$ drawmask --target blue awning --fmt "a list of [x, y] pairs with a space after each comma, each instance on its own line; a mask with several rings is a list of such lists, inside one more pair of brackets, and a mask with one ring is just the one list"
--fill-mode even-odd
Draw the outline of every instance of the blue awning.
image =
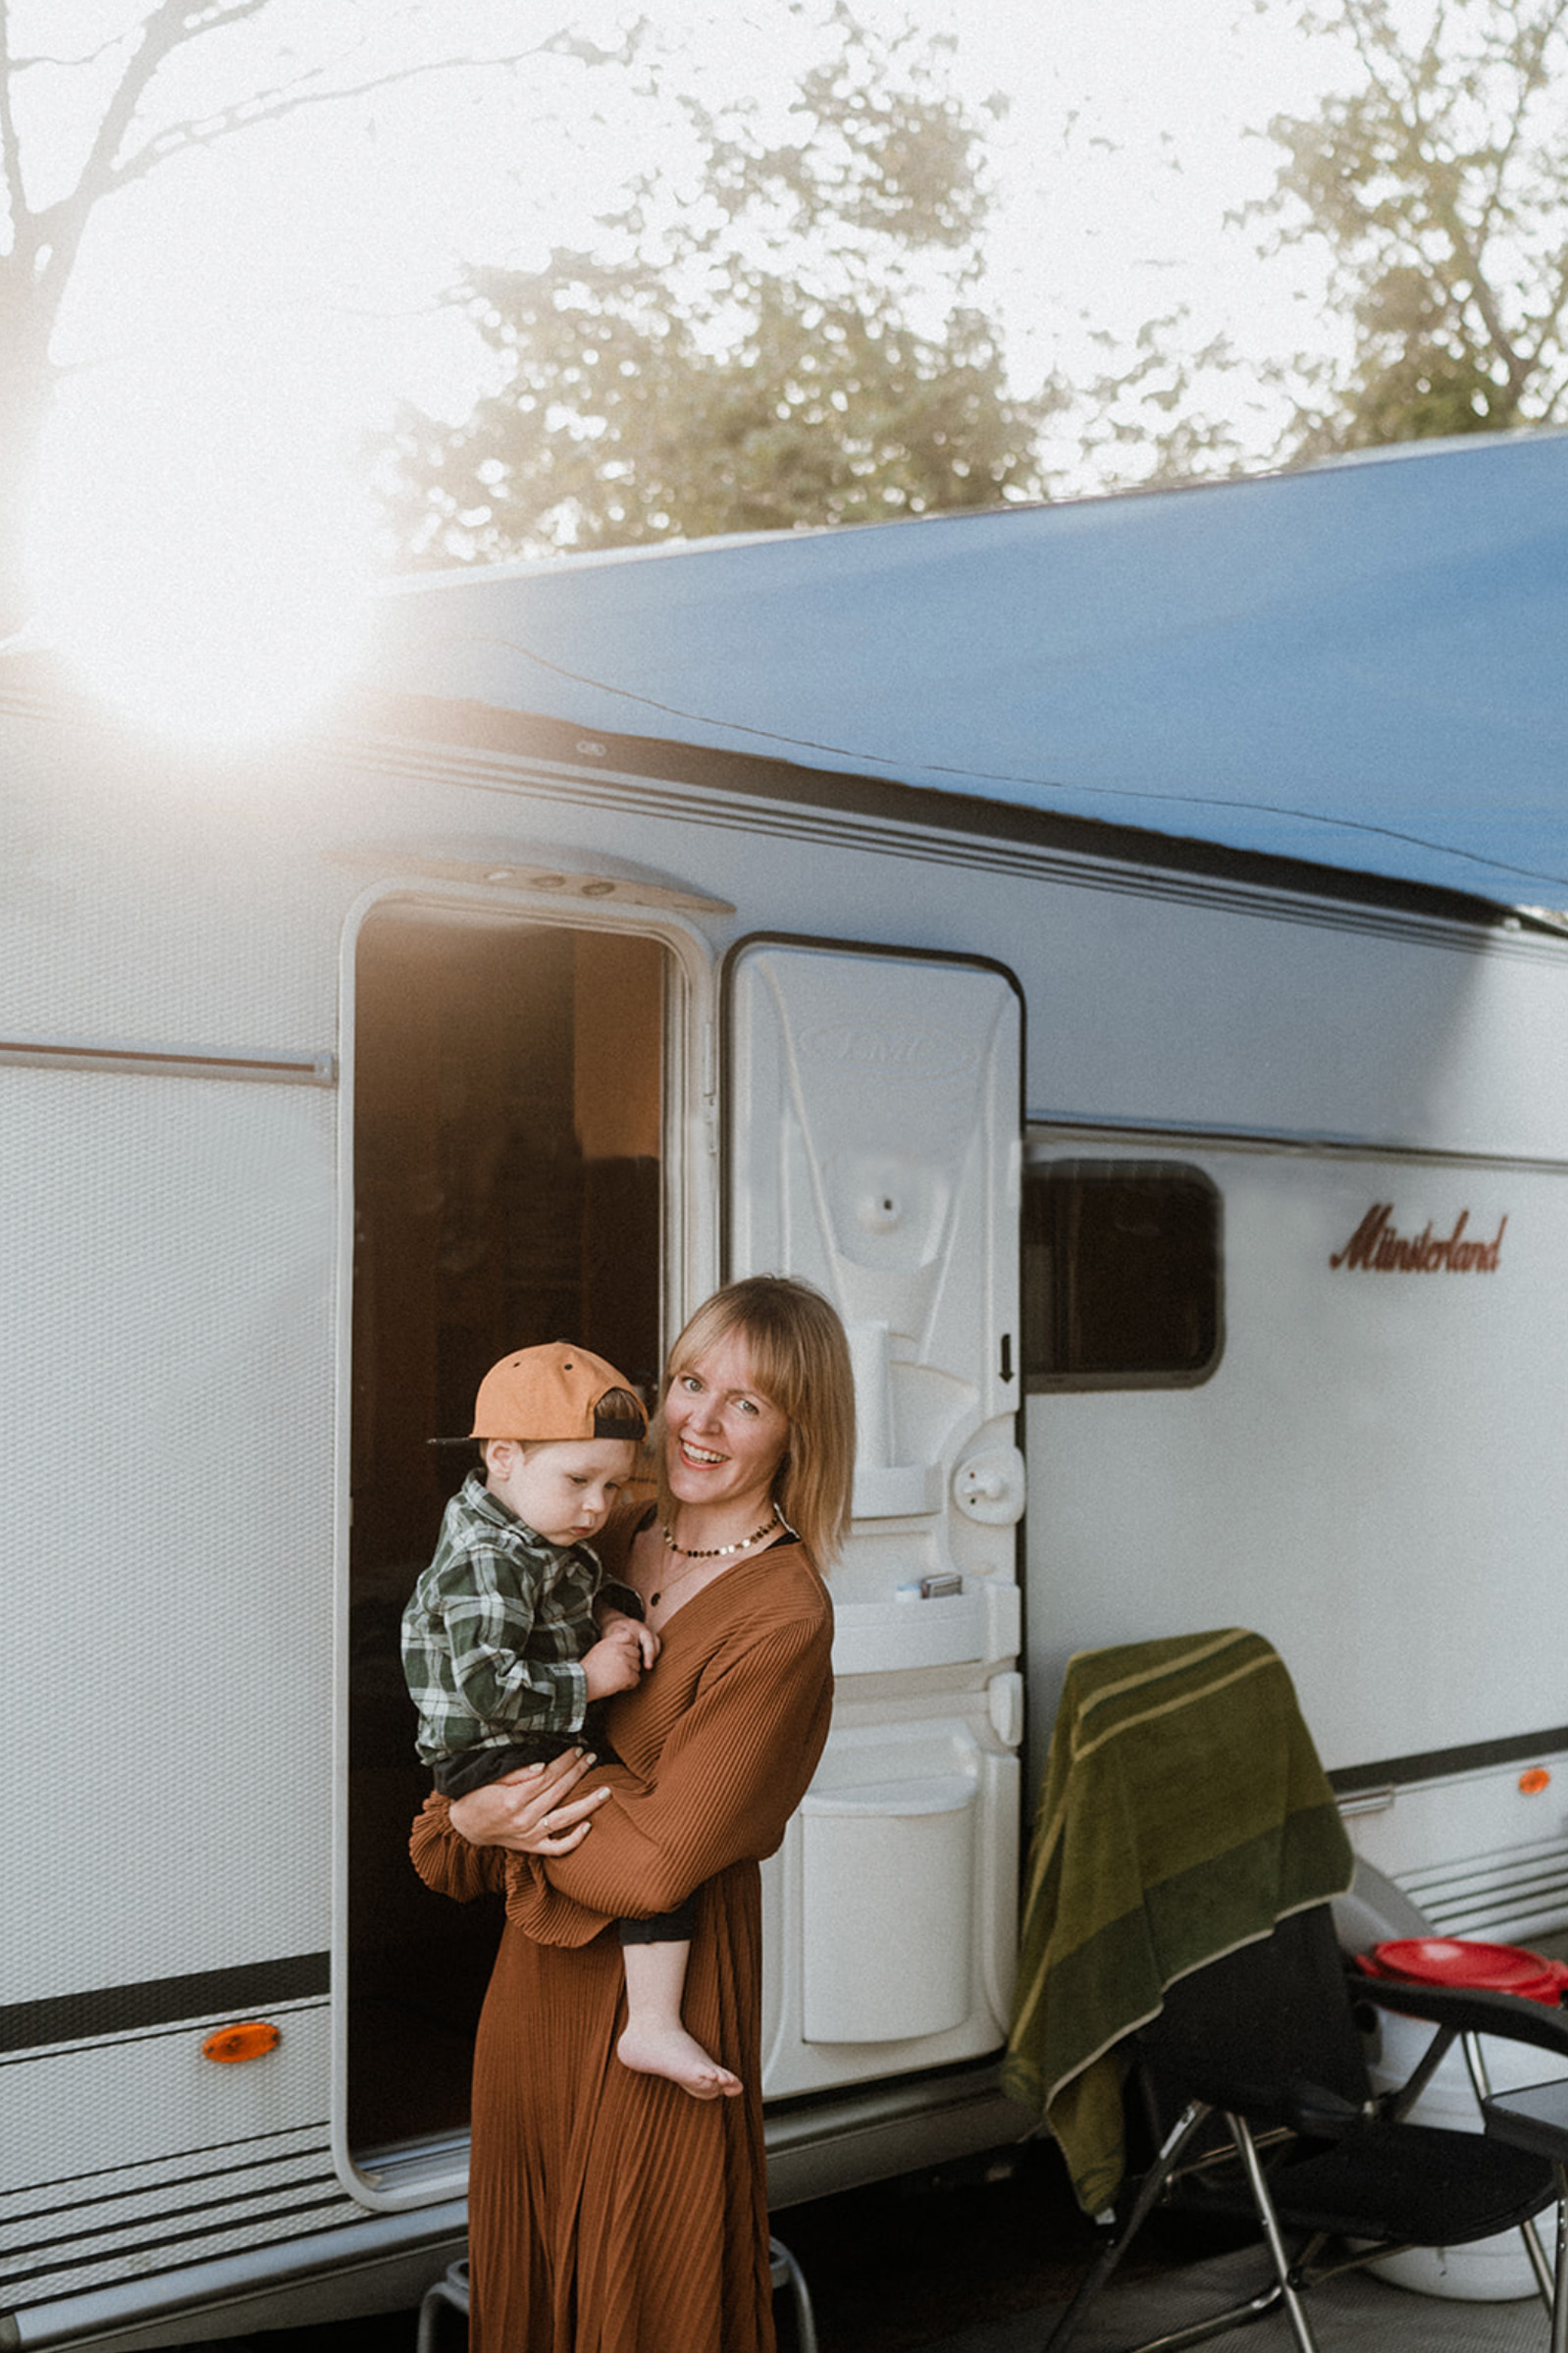
[[472, 701], [609, 733], [773, 758], [1476, 893], [1508, 904], [1568, 908], [1568, 435], [1545, 433], [1429, 444], [1251, 481], [856, 529], [788, 533], [419, 577], [395, 584], [385, 605], [376, 682], [401, 692]]

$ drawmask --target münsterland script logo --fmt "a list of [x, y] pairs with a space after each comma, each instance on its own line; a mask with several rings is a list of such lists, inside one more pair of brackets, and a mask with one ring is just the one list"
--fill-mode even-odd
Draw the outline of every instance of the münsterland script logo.
[[1330, 1268], [1385, 1272], [1438, 1273], [1496, 1272], [1501, 1240], [1508, 1221], [1506, 1213], [1501, 1219], [1495, 1235], [1490, 1242], [1465, 1238], [1470, 1211], [1461, 1211], [1450, 1235], [1435, 1237], [1431, 1220], [1418, 1236], [1403, 1237], [1390, 1223], [1394, 1205], [1374, 1203], [1343, 1249], [1330, 1256]]

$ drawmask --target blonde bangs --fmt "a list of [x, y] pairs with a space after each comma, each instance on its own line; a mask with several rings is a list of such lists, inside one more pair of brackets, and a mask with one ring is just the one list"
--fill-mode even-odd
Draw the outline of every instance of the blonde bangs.
[[854, 1384], [847, 1339], [835, 1309], [818, 1291], [788, 1277], [765, 1276], [743, 1279], [714, 1294], [696, 1311], [672, 1346], [653, 1437], [656, 1440], [660, 1514], [667, 1522], [673, 1511], [664, 1461], [662, 1399], [672, 1382], [732, 1333], [745, 1338], [757, 1387], [785, 1415], [790, 1432], [785, 1459], [774, 1486], [776, 1506], [823, 1573], [837, 1556], [848, 1530], [855, 1450]]

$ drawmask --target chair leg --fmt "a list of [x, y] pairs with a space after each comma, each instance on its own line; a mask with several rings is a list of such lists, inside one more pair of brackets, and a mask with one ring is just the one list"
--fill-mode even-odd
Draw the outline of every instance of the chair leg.
[[1290, 2278], [1291, 2268], [1250, 2131], [1240, 2118], [1228, 2114], [1226, 2119], [1244, 2169], [1277, 2276], [1249, 2298], [1126, 2349], [1128, 2353], [1180, 2353], [1283, 2309], [1291, 2327], [1300, 2353], [1317, 2353], [1315, 2337]]
[[1549, 2317], [1554, 2308], [1554, 2270], [1546, 2260], [1535, 2218], [1530, 2218], [1519, 2225], [1519, 2232], [1536, 2282], [1539, 2296]]
[[[1547, 2264], [1534, 2218], [1526, 2220], [1518, 2228], [1541, 2300], [1549, 2318], [1557, 2308], [1553, 2268]], [[1460, 2037], [1461, 2047], [1478, 2106], [1485, 2113], [1484, 2104], [1493, 2094], [1481, 2037], [1473, 2032]]]
[[439, 2313], [442, 2307], [447, 2307], [466, 2318], [470, 2310], [469, 2262], [466, 2256], [450, 2265], [444, 2276], [430, 2287], [422, 2301], [419, 2312], [416, 2353], [437, 2353]]
[[1159, 2198], [1163, 2195], [1178, 2158], [1211, 2110], [1206, 2103], [1193, 2101], [1182, 2111], [1143, 2177], [1125, 2222], [1102, 2250], [1068, 2308], [1044, 2343], [1041, 2353], [1064, 2353], [1093, 2302], [1112, 2275]]
[[[1137, 2345], [1129, 2353], [1176, 2353], [1283, 2308], [1300, 2353], [1319, 2353], [1315, 2336], [1290, 2276], [1292, 2269], [1251, 2132], [1241, 2117], [1227, 2113], [1226, 2120], [1242, 2163], [1276, 2275], [1275, 2280], [1249, 2299]], [[1180, 2116], [1143, 2180], [1125, 2225], [1099, 2258], [1042, 2349], [1042, 2353], [1063, 2353], [1094, 2300], [1105, 2285], [1170, 2179], [1181, 2151], [1211, 2111], [1205, 2104], [1194, 2101]], [[1549, 2353], [1568, 2353], [1568, 2340], [1560, 2347], [1554, 2340]]]
[[1184, 2349], [1209, 2341], [1217, 2336], [1265, 2318], [1281, 2307], [1283, 2292], [1278, 2280], [1271, 2282], [1253, 2297], [1176, 2330], [1142, 2341], [1127, 2353], [1184, 2353]]
[[769, 2253], [772, 2283], [775, 2290], [786, 2285], [790, 2288], [794, 2299], [797, 2353], [817, 2353], [818, 2343], [811, 2301], [805, 2277], [799, 2263], [790, 2250], [774, 2237], [769, 2239]]
[[1277, 2216], [1252, 2137], [1244, 2118], [1228, 2113], [1227, 2119], [1239, 2151], [1279, 2280], [1281, 2296], [1300, 2353], [1317, 2353], [1316, 2342], [1304, 2310], [1290, 2280], [1290, 2263], [1284, 2247]]
[[1554, 2168], [1558, 2197], [1554, 2288], [1549, 2336], [1549, 2353], [1568, 2353], [1568, 2169], [1561, 2160], [1555, 2160]]

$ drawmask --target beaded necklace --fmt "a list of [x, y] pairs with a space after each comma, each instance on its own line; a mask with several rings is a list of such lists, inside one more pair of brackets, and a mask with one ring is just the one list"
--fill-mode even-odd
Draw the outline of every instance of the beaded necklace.
[[[668, 1527], [660, 1521], [659, 1528], [666, 1548], [694, 1565], [707, 1560], [731, 1557], [753, 1546], [782, 1522], [775, 1507], [764, 1522], [744, 1540], [723, 1546], [705, 1548], [683, 1547], [676, 1543]], [[649, 1596], [650, 1606], [657, 1608], [665, 1592], [671, 1590], [692, 1572], [690, 1566], [679, 1571]]]

